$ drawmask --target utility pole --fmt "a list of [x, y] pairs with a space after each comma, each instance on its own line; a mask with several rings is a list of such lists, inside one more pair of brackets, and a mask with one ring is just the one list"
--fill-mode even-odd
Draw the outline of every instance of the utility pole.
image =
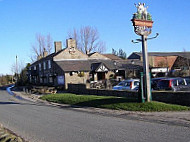
[[[133, 43], [137, 43], [142, 42], [142, 46], [143, 64], [143, 93], [146, 97], [146, 101], [149, 102], [150, 102], [152, 98], [151, 95], [151, 84], [150, 79], [149, 62], [148, 57], [147, 44], [147, 40], [150, 39], [156, 38], [158, 35], [158, 33], [155, 37], [151, 38], [147, 38], [149, 37], [147, 36], [151, 34], [153, 22], [150, 13], [147, 12], [147, 8], [149, 7], [145, 7], [145, 3], [138, 3], [138, 5], [135, 4], [136, 9], [137, 7], [137, 12], [133, 14], [133, 18], [131, 21], [133, 22], [134, 30], [137, 35], [141, 36], [141, 39], [136, 39], [137, 42], [135, 42], [132, 40]], [[143, 95], [142, 98], [144, 97]]]
[[18, 79], [18, 66], [17, 55], [16, 56], [16, 72], [15, 70], [16, 74], [15, 72], [16, 78], [16, 83]]

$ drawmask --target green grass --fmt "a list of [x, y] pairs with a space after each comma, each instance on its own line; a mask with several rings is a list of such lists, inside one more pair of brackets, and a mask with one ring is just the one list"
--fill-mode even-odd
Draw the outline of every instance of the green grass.
[[135, 111], [147, 111], [145, 112], [154, 111], [185, 111], [190, 110], [190, 107], [183, 106], [177, 105], [168, 104], [159, 102], [152, 101], [152, 102], [141, 103], [137, 103], [137, 101], [136, 100], [119, 97], [109, 97], [105, 96], [85, 95], [77, 95], [69, 93], [66, 93], [62, 94], [58, 94], [46, 95], [40, 98], [43, 100], [46, 100], [52, 102], [54, 102], [62, 104], [69, 104], [79, 106], [85, 106], [101, 108], [114, 109], [120, 110]]

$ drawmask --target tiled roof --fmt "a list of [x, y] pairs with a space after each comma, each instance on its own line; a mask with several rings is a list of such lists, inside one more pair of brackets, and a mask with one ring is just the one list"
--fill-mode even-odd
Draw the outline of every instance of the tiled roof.
[[[148, 55], [151, 56], [176, 56], [189, 57], [190, 56], [190, 52], [148, 52]], [[134, 54], [136, 54], [140, 56], [142, 56], [142, 52], [134, 52]]]
[[108, 58], [112, 59], [113, 60], [124, 60], [119, 57], [113, 54], [102, 54], [102, 55], [107, 57]]
[[89, 71], [91, 70], [90, 66], [91, 68], [91, 65], [89, 61], [87, 60], [66, 60], [64, 61], [58, 61], [54, 62], [59, 66], [60, 66], [60, 68], [66, 72], [69, 71]]
[[143, 62], [139, 60], [128, 60], [130, 59], [127, 60], [116, 62], [118, 70], [119, 69], [142, 69], [143, 65]]
[[117, 62], [110, 60], [67, 60], [63, 61], [56, 61], [56, 64], [61, 67], [61, 69], [65, 71], [65, 72], [72, 71], [91, 71], [95, 69], [91, 69], [93, 68], [91, 67], [96, 68], [100, 66], [100, 64], [104, 64], [109, 70], [124, 69], [124, 70], [127, 69], [141, 69], [142, 67], [141, 63], [137, 64], [138, 63], [131, 63], [131, 61], [127, 61], [123, 62], [117, 61]]
[[98, 64], [98, 65], [102, 63], [105, 64], [106, 68], [107, 66], [109, 70], [113, 70], [116, 69], [116, 68], [113, 61], [109, 60], [66, 60], [64, 61], [56, 61], [56, 64], [60, 66], [62, 70], [67, 71], [91, 71], [91, 68], [92, 64]]

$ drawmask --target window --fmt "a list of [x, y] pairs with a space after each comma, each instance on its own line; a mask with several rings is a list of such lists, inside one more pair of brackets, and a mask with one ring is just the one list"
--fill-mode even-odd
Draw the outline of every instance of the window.
[[189, 85], [190, 85], [190, 79], [184, 79], [186, 80], [186, 84]]
[[73, 72], [68, 73], [71, 75], [69, 76], [73, 76]]
[[51, 67], [51, 60], [48, 60], [48, 69], [52, 68]]
[[40, 79], [40, 83], [43, 83], [43, 79], [41, 77]]
[[132, 82], [127, 82], [126, 81], [125, 86], [130, 86]]
[[46, 69], [46, 62], [44, 60], [43, 65], [45, 71]]
[[39, 65], [39, 71], [41, 71], [41, 62]]
[[179, 79], [178, 81], [179, 85], [185, 85], [185, 80], [183, 79]]
[[49, 83], [52, 83], [53, 81], [53, 77], [49, 77]]
[[125, 82], [121, 82], [117, 85], [120, 86], [124, 86]]
[[34, 70], [36, 70], [36, 66], [34, 66]]
[[139, 86], [139, 82], [137, 81], [135, 81], [134, 84], [135, 86]]
[[178, 80], [173, 80], [172, 83], [173, 81], [173, 86], [178, 86]]

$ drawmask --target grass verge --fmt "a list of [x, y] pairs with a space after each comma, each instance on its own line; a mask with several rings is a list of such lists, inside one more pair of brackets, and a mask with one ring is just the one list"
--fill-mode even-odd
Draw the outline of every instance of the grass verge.
[[190, 107], [183, 106], [177, 105], [169, 104], [158, 102], [153, 101], [151, 102], [141, 103], [137, 103], [137, 101], [132, 99], [129, 99], [121, 97], [111, 97], [105, 96], [85, 95], [79, 95], [68, 93], [63, 93], [65, 94], [60, 94], [46, 95], [40, 98], [40, 99], [50, 101], [48, 102], [53, 102], [63, 104], [67, 104], [79, 106], [85, 106], [101, 108], [114, 109], [118, 110], [137, 111], [143, 111], [147, 112], [156, 111], [186, 111], [190, 110]]

